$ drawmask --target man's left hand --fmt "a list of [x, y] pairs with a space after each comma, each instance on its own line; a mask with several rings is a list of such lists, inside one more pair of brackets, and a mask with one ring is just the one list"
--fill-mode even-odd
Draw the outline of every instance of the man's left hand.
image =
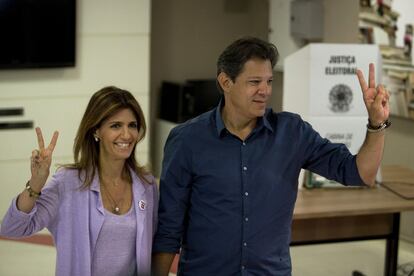
[[368, 85], [365, 80], [365, 79], [361, 70], [357, 70], [357, 74], [363, 95], [364, 102], [368, 112], [369, 121], [372, 126], [378, 126], [385, 122], [388, 119], [390, 111], [389, 106], [389, 94], [382, 84], [376, 86], [375, 77], [375, 69], [374, 64], [370, 63], [369, 66], [369, 74]]

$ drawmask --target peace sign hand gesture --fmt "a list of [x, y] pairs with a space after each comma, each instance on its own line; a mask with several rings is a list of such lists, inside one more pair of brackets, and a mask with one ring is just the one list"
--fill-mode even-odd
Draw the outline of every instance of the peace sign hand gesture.
[[45, 149], [44, 141], [41, 129], [38, 127], [36, 127], [36, 131], [39, 148], [32, 151], [31, 162], [31, 178], [30, 182], [32, 187], [40, 191], [45, 184], [49, 175], [52, 158], [53, 151], [56, 145], [58, 137], [58, 133], [56, 130], [54, 133], [50, 143]]
[[357, 74], [363, 95], [364, 102], [368, 112], [369, 121], [372, 126], [378, 126], [385, 122], [388, 118], [390, 113], [389, 104], [389, 94], [385, 88], [381, 84], [376, 87], [375, 80], [375, 68], [372, 62], [369, 66], [369, 75], [368, 86], [361, 70], [357, 70]]

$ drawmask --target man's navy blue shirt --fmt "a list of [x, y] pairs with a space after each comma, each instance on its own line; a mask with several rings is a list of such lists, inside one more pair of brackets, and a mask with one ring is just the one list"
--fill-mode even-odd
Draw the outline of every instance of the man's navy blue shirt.
[[221, 118], [219, 107], [213, 110], [174, 128], [170, 133], [165, 146], [162, 172], [160, 182], [160, 199], [158, 228], [154, 241], [153, 252], [163, 252], [178, 253], [181, 249], [178, 275], [291, 275], [291, 263], [289, 250], [292, 217], [298, 189], [298, 177], [302, 167], [318, 174], [348, 185], [361, 185], [362, 181], [357, 170], [356, 159], [343, 144], [334, 144], [323, 138], [296, 114], [288, 113], [274, 113], [271, 109], [267, 109], [265, 115], [258, 119], [256, 127], [244, 141], [228, 132]]

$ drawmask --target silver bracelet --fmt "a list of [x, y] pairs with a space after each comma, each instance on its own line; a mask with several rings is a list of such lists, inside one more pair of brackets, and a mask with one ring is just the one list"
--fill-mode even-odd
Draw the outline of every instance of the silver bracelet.
[[366, 125], [367, 129], [368, 132], [375, 133], [380, 132], [387, 128], [391, 126], [391, 121], [390, 121], [387, 119], [386, 121], [382, 123], [378, 126], [376, 127], [372, 126], [369, 120], [368, 119], [368, 124]]

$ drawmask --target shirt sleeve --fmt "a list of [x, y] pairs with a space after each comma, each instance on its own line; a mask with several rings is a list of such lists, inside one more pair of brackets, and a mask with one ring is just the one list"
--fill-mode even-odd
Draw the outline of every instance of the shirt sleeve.
[[0, 230], [0, 235], [16, 238], [28, 236], [32, 235], [46, 227], [48, 227], [52, 222], [57, 214], [59, 198], [58, 183], [58, 178], [55, 174], [41, 191], [41, 195], [37, 200], [34, 207], [29, 214], [21, 211], [17, 208], [17, 197], [13, 199], [9, 208], [2, 222]]
[[153, 252], [179, 253], [185, 223], [191, 188], [191, 159], [190, 150], [184, 140], [182, 130], [178, 127], [171, 131], [165, 145], [160, 184], [160, 198], [158, 216], [158, 225], [153, 246]]
[[364, 183], [359, 174], [356, 162], [356, 155], [353, 155], [345, 145], [341, 143], [331, 143], [327, 138], [322, 138], [318, 132], [314, 130], [310, 124], [302, 121], [301, 132], [304, 138], [301, 146], [304, 153], [304, 163], [303, 168], [311, 171], [331, 180], [334, 180], [345, 185], [356, 186], [363, 185]]

